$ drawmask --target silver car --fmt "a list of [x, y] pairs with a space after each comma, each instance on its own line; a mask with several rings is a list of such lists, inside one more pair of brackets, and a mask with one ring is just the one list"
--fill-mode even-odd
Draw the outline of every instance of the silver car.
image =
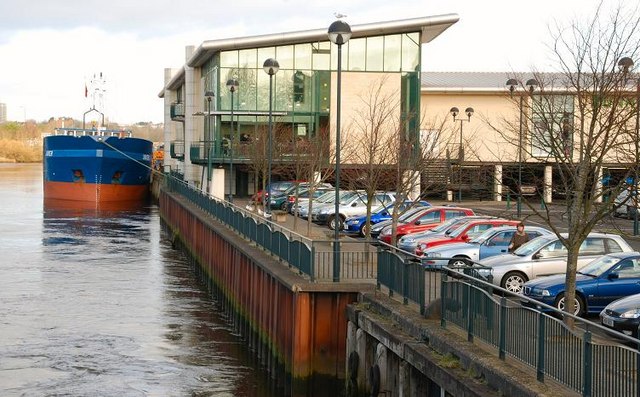
[[[318, 198], [313, 200], [313, 209], [326, 204], [335, 202], [335, 191], [331, 192], [327, 192]], [[309, 209], [310, 201], [309, 201], [298, 204], [297, 212], [298, 216], [306, 219], [309, 213]]]
[[[565, 273], [567, 261], [567, 250], [556, 235], [544, 235], [528, 242], [510, 254], [498, 255], [479, 262], [483, 266], [492, 268], [492, 271], [488, 269], [478, 269], [479, 274], [484, 277], [491, 275], [493, 284], [504, 288], [511, 292], [521, 293], [524, 282], [542, 276]], [[589, 234], [580, 247], [578, 257], [578, 270], [593, 260], [609, 253], [620, 252], [630, 252], [634, 251], [624, 239], [618, 235], [594, 232]]]
[[[483, 259], [506, 253], [512, 237], [516, 230], [516, 226], [502, 226], [489, 229], [470, 241], [457, 243], [440, 245], [426, 250], [423, 255], [427, 259], [423, 260], [423, 264], [435, 267], [443, 267], [449, 265], [455, 267], [465, 266]], [[551, 235], [550, 231], [541, 227], [527, 227], [526, 232], [531, 240], [542, 235]], [[436, 259], [438, 258], [448, 258], [446, 259]]]

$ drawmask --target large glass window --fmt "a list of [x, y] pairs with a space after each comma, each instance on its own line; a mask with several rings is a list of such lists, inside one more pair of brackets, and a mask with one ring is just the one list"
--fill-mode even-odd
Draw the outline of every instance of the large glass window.
[[294, 65], [293, 46], [289, 45], [290, 46], [282, 46], [276, 47], [276, 58], [279, 64], [281, 69], [293, 69]]
[[573, 124], [574, 100], [573, 96], [563, 95], [539, 95], [533, 97], [532, 108], [532, 115], [533, 127], [531, 139], [531, 152], [534, 157], [552, 157], [571, 159], [573, 148]]
[[312, 68], [315, 70], [329, 70], [330, 68], [331, 43], [329, 41], [325, 42], [311, 43], [312, 59]]
[[238, 51], [225, 51], [220, 53], [220, 66], [223, 67], [228, 67], [232, 68], [238, 66]]
[[[239, 66], [242, 68], [257, 68], [257, 53], [256, 49], [248, 49], [246, 50], [239, 50]], [[259, 65], [262, 66], [262, 64]]]
[[402, 71], [419, 71], [420, 44], [419, 43], [419, 34], [417, 32], [402, 35]]
[[295, 56], [295, 60], [294, 65], [296, 69], [311, 69], [312, 61], [312, 55], [311, 50], [312, 52], [311, 44], [298, 44], [294, 46]]
[[369, 71], [379, 71], [383, 70], [384, 54], [384, 38], [380, 36], [381, 37], [371, 37], [367, 38], [366, 51], [366, 69]]
[[384, 37], [384, 71], [393, 72], [399, 72], [401, 69], [401, 35], [389, 35]]
[[353, 39], [349, 41], [349, 58], [348, 67], [350, 71], [364, 71], [366, 68], [366, 38], [360, 38], [358, 39]]

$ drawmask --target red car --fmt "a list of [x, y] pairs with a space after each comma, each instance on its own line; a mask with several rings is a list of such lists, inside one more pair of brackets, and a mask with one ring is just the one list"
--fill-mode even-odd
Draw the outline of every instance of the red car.
[[[306, 181], [294, 180], [289, 181], [282, 181], [272, 182], [271, 186], [266, 190], [268, 190], [267, 197], [270, 193], [274, 195], [282, 194], [288, 189], [297, 184], [301, 183]], [[258, 204], [262, 204], [263, 196], [263, 190], [258, 190], [251, 198], [251, 202]]]
[[[415, 233], [431, 229], [450, 219], [459, 217], [475, 215], [472, 209], [465, 208], [442, 206], [435, 206], [431, 207], [425, 207], [425, 209], [416, 213], [403, 224], [398, 224], [396, 241], [406, 234]], [[388, 244], [391, 244], [391, 227], [389, 226], [381, 231], [378, 239]]]
[[485, 231], [491, 228], [502, 226], [516, 226], [522, 221], [516, 220], [494, 219], [486, 219], [482, 220], [473, 220], [463, 224], [453, 232], [446, 236], [438, 236], [424, 240], [417, 245], [416, 251], [416, 255], [421, 256], [426, 249], [445, 244], [463, 242], [467, 242]]

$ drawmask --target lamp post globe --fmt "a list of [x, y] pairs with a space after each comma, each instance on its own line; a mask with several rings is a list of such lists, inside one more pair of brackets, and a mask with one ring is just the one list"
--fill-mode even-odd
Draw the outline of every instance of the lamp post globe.
[[277, 60], [273, 58], [269, 58], [264, 61], [263, 65], [263, 69], [265, 73], [271, 76], [275, 75], [279, 70], [279, 64]]
[[335, 44], [340, 46], [346, 43], [350, 38], [352, 34], [350, 26], [345, 22], [341, 20], [337, 20], [330, 25], [328, 29], [328, 36], [330, 41]]
[[273, 96], [273, 76], [279, 71], [279, 64], [277, 60], [273, 58], [268, 58], [263, 64], [263, 69], [269, 76], [269, 107], [268, 130], [268, 171], [267, 169], [268, 180], [263, 199], [264, 214], [270, 213], [270, 196], [267, 200], [267, 193], [271, 187], [272, 151], [272, 118]]

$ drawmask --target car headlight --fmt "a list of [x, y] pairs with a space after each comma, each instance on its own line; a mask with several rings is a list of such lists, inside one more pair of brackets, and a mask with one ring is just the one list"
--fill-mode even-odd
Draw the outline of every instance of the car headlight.
[[483, 268], [481, 269], [477, 269], [478, 274], [485, 277], [491, 275], [491, 270], [489, 269]]
[[348, 219], [346, 223], [350, 225], [355, 225], [359, 223], [357, 219], [350, 219], [350, 220]]
[[551, 296], [551, 294], [549, 290], [541, 290], [540, 293], [543, 296]]
[[621, 314], [620, 318], [635, 319], [640, 317], [640, 309], [632, 309]]

